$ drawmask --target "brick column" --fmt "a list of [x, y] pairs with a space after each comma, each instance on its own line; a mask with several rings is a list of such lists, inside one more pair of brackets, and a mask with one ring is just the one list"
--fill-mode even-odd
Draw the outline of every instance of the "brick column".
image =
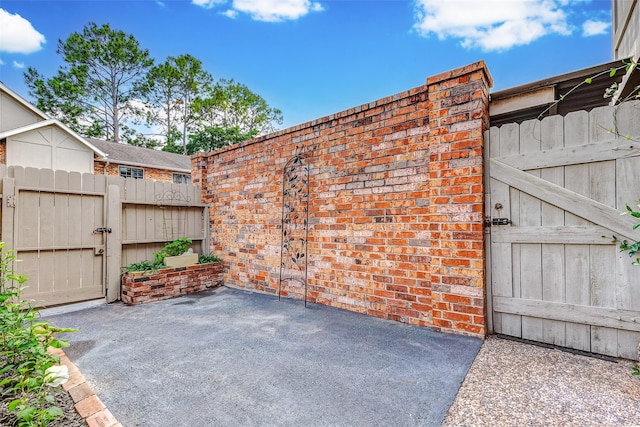
[[198, 153], [191, 156], [191, 183], [201, 187], [201, 192], [202, 202], [208, 204], [212, 202], [212, 198], [208, 189], [207, 174], [214, 169], [209, 167], [210, 157], [208, 153]]
[[484, 61], [476, 63], [428, 78], [427, 82], [430, 106], [429, 121], [429, 144], [430, 152], [429, 175], [430, 183], [429, 202], [431, 238], [430, 276], [431, 280], [433, 324], [435, 330], [479, 336], [486, 335], [485, 264], [483, 222], [483, 201], [484, 197], [483, 176], [483, 133], [489, 123], [489, 90], [492, 85], [492, 80]]

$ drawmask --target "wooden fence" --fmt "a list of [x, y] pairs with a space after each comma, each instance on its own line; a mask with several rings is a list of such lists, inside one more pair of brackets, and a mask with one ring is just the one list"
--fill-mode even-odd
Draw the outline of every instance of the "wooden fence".
[[104, 297], [109, 301], [120, 299], [120, 268], [131, 263], [153, 258], [152, 252], [162, 247], [165, 242], [184, 237], [192, 238], [194, 252], [208, 252], [208, 209], [201, 203], [200, 188], [192, 185], [167, 183], [35, 168], [9, 167], [0, 164], [0, 195], [2, 199], [0, 237], [21, 261], [16, 266], [17, 271], [27, 275], [29, 279], [25, 297], [35, 300], [38, 306], [47, 306]]

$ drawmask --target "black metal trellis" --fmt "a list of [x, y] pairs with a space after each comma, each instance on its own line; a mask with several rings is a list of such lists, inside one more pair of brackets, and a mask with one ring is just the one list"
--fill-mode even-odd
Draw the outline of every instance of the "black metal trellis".
[[281, 251], [280, 276], [278, 294], [278, 299], [280, 300], [283, 281], [300, 282], [304, 287], [304, 302], [306, 307], [307, 301], [308, 253], [307, 255], [309, 202], [309, 167], [303, 155], [297, 154], [286, 162], [283, 172], [283, 190], [282, 221], [281, 226], [282, 230]]

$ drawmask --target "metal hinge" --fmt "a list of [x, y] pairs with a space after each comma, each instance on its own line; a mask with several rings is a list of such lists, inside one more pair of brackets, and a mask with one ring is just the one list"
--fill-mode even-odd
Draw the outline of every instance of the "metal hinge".
[[484, 222], [485, 227], [498, 226], [503, 226], [512, 224], [511, 220], [507, 218], [492, 218], [490, 219], [486, 219]]

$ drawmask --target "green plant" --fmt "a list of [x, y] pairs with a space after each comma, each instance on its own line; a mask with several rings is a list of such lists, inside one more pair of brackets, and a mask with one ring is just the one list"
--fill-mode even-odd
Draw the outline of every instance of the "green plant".
[[[621, 252], [628, 252], [630, 257], [636, 257], [640, 251], [640, 241], [630, 242], [626, 239], [619, 242], [619, 245]], [[628, 214], [635, 218], [640, 218], [640, 211], [636, 211], [628, 205], [626, 205], [626, 211], [621, 214]], [[640, 257], [637, 257], [632, 263], [633, 265], [640, 266]], [[633, 225], [633, 230], [640, 228], [640, 222]], [[614, 236], [614, 242], [618, 243], [618, 239]], [[638, 208], [640, 209], [640, 204], [637, 204]]]
[[45, 426], [63, 414], [62, 410], [55, 405], [55, 397], [49, 393], [48, 386], [57, 387], [69, 377], [65, 367], [56, 366], [60, 361], [58, 357], [47, 353], [48, 347], [63, 348], [68, 346], [68, 340], [56, 339], [55, 334], [76, 331], [73, 329], [52, 327], [48, 322], [39, 320], [39, 312], [21, 298], [27, 278], [15, 273], [12, 267], [16, 260], [11, 250], [4, 250], [6, 244], [0, 241], [0, 367], [0, 387], [2, 395], [11, 397], [8, 407], [9, 412], [15, 413], [18, 426]]
[[222, 260], [216, 256], [212, 254], [204, 255], [206, 254], [200, 254], [198, 260], [198, 264], [212, 263], [215, 262], [221, 262]]
[[184, 254], [192, 243], [191, 239], [185, 237], [178, 239], [171, 242], [166, 243], [162, 249], [153, 253], [156, 262], [163, 262], [164, 258], [170, 256], [178, 256]]
[[154, 260], [154, 261], [145, 260], [135, 263], [133, 263], [123, 268], [124, 273], [125, 272], [151, 271], [154, 272], [162, 268], [168, 267], [161, 261], [159, 262]]

